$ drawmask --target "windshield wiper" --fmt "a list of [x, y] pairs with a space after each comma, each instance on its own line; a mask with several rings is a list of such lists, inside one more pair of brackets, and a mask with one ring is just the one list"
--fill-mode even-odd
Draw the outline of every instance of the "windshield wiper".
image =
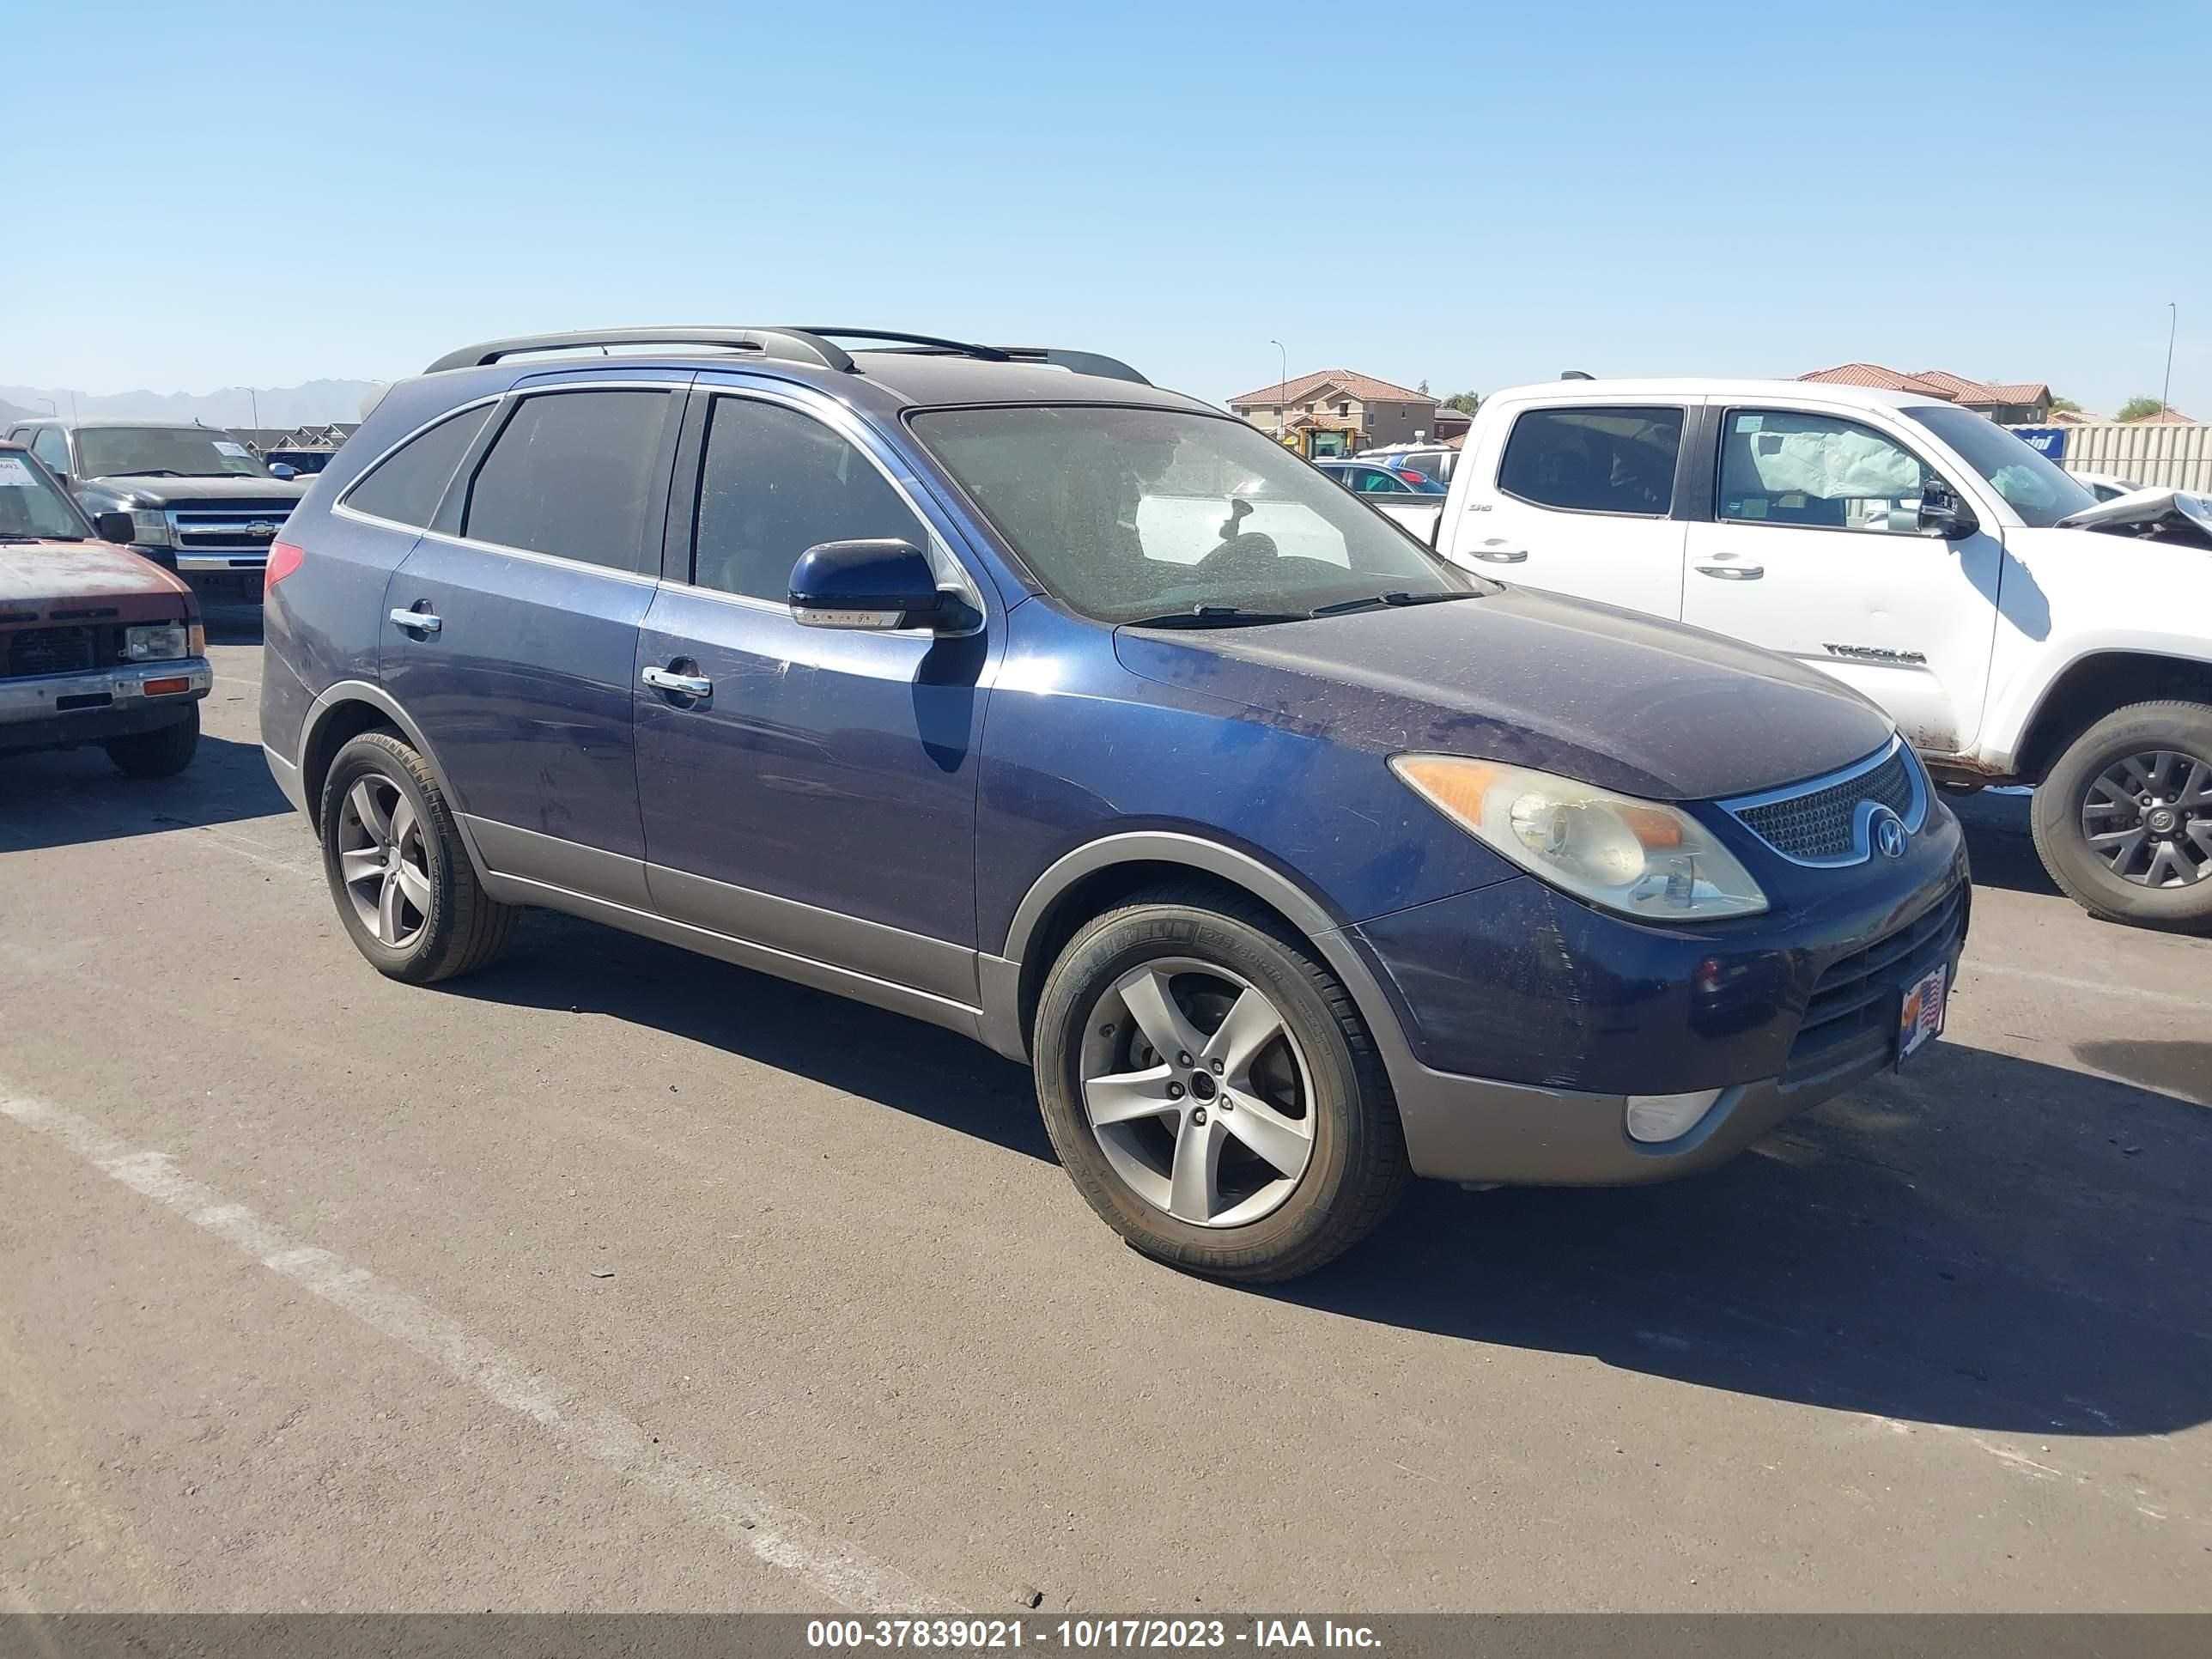
[[185, 476], [171, 469], [164, 468], [143, 468], [139, 469], [130, 469], [99, 475], [105, 477], [153, 476], [174, 477]]
[[1376, 595], [1335, 602], [1316, 607], [1310, 614], [1316, 617], [1342, 614], [1374, 608], [1399, 607], [1486, 597], [1480, 590], [1455, 590], [1419, 593], [1399, 590]]
[[1185, 611], [1129, 620], [1121, 625], [1133, 627], [1193, 629], [1254, 626], [1307, 620], [1310, 613], [1300, 611], [1273, 611], [1248, 610], [1233, 605], [1200, 604]]

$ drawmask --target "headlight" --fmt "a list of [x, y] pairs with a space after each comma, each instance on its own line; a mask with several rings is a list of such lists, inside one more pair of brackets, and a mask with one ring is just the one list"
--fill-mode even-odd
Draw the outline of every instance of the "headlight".
[[1705, 920], [1757, 914], [1768, 908], [1764, 893], [1735, 856], [1694, 817], [1672, 805], [1632, 798], [1534, 770], [1462, 757], [1404, 754], [1390, 760], [1391, 769], [1432, 805], [1486, 844], [1540, 878], [1596, 905], [1642, 920], [1662, 922]]
[[190, 631], [185, 623], [127, 627], [125, 630], [123, 657], [131, 661], [161, 661], [179, 659], [193, 654], [189, 648]]
[[132, 510], [132, 543], [136, 545], [169, 546], [173, 541], [167, 514], [160, 510]]

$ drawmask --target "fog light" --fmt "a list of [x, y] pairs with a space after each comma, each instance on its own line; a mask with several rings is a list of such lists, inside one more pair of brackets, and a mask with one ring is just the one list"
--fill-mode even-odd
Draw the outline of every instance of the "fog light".
[[1644, 1143], [1659, 1143], [1672, 1140], [1690, 1131], [1723, 1093], [1719, 1088], [1686, 1093], [1627, 1097], [1625, 1127], [1631, 1138]]

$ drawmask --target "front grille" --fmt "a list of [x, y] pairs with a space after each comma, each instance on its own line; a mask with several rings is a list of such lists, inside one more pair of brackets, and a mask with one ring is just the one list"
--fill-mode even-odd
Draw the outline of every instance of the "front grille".
[[1844, 781], [1779, 799], [1766, 798], [1728, 806], [1734, 815], [1763, 841], [1787, 858], [1807, 863], [1856, 862], [1866, 858], [1869, 849], [1863, 843], [1859, 808], [1869, 801], [1887, 808], [1913, 828], [1923, 804], [1915, 767], [1901, 744], [1896, 744], [1879, 763]]
[[[212, 504], [171, 508], [169, 514], [178, 552], [206, 556], [231, 556], [256, 562], [264, 561], [270, 546], [295, 503], [289, 501]], [[256, 525], [264, 526], [266, 533], [252, 533]]]
[[12, 678], [88, 671], [95, 666], [99, 653], [96, 629], [80, 626], [26, 629], [7, 636], [6, 675]]
[[1785, 1086], [1832, 1073], [1839, 1067], [1887, 1055], [1893, 1040], [1900, 990], [1948, 959], [1956, 948], [1966, 920], [1969, 889], [1960, 882], [1940, 902], [1912, 922], [1830, 965], [1815, 981], [1804, 1017], [1790, 1052], [1783, 1079]]

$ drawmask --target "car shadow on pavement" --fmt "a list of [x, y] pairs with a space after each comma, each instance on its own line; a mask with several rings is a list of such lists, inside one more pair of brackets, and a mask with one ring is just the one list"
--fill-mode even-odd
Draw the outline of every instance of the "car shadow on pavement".
[[1479, 1194], [1424, 1182], [1376, 1239], [1316, 1275], [1273, 1292], [1286, 1301], [1356, 1319], [1486, 1343], [1592, 1356], [1619, 1368], [1747, 1395], [1808, 1403], [1881, 1419], [1978, 1430], [2102, 1436], [2174, 1432], [2212, 1419], [2212, 1328], [2203, 1290], [2212, 1274], [2212, 1117], [2203, 1107], [2105, 1079], [1955, 1044], [1937, 1044], [1911, 1073], [1881, 1079], [1797, 1119], [1722, 1169], [1679, 1183], [1618, 1190], [1511, 1189]]
[[212, 601], [203, 598], [203, 622], [210, 645], [261, 645], [264, 640], [263, 608], [258, 599], [250, 602]]
[[0, 853], [81, 844], [264, 817], [290, 811], [289, 804], [273, 781], [259, 744], [217, 738], [204, 731], [191, 763], [175, 778], [137, 781], [121, 775], [96, 744], [70, 750], [21, 754], [0, 758]]
[[431, 988], [441, 992], [504, 1004], [608, 1015], [775, 1067], [1046, 1162], [1055, 1157], [1037, 1112], [1029, 1073], [956, 1033], [637, 936], [550, 911], [526, 912], [507, 952], [488, 970]]
[[2030, 796], [2007, 791], [1986, 790], [1970, 796], [1944, 797], [1960, 819], [1966, 840], [1975, 885], [2056, 896], [2059, 890], [2049, 877], [2034, 847], [2029, 819]]

